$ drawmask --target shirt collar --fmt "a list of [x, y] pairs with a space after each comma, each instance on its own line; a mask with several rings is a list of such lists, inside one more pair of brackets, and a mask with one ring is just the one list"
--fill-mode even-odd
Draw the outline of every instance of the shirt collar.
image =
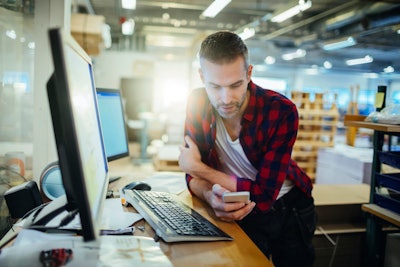
[[250, 92], [250, 95], [247, 107], [243, 115], [243, 119], [250, 121], [251, 121], [254, 119], [256, 106], [256, 90], [257, 86], [251, 81], [250, 81], [247, 88]]

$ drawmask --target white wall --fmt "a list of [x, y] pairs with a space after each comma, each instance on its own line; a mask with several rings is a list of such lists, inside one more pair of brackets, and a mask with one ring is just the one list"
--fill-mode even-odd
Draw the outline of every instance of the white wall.
[[103, 51], [100, 55], [93, 59], [94, 63], [95, 81], [97, 87], [101, 87], [120, 88], [120, 82], [121, 78], [150, 77], [154, 78], [154, 102], [153, 104], [155, 112], [165, 112], [166, 110], [177, 109], [183, 110], [186, 101], [187, 93], [196, 86], [200, 86], [197, 80], [194, 82], [198, 84], [193, 85], [193, 71], [189, 59], [167, 60], [149, 54], [125, 51], [121, 52], [113, 51]]

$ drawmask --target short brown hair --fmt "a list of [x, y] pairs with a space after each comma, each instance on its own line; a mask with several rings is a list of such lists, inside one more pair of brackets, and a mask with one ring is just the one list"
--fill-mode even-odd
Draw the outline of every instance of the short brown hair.
[[249, 60], [248, 49], [246, 45], [242, 39], [236, 34], [232, 32], [228, 31], [220, 31], [206, 37], [203, 41], [200, 48], [199, 55], [200, 59], [203, 58], [215, 63], [225, 63], [230, 62], [241, 56], [244, 58], [246, 70], [249, 65]]

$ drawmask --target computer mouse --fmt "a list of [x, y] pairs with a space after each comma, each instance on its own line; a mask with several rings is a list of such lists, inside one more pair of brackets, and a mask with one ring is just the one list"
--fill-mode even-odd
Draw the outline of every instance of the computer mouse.
[[135, 181], [128, 184], [123, 187], [123, 190], [134, 190], [132, 189], [139, 190], [143, 190], [147, 191], [151, 190], [151, 186], [148, 184], [142, 181]]

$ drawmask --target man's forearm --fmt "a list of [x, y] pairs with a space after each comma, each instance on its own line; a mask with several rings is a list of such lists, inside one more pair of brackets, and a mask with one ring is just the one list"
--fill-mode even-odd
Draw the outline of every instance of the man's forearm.
[[196, 166], [196, 168], [191, 169], [190, 174], [193, 177], [201, 179], [207, 181], [211, 186], [215, 184], [219, 184], [224, 187], [230, 191], [235, 191], [237, 190], [236, 183], [236, 178], [228, 175], [220, 171], [214, 169], [210, 167], [203, 163], [201, 163]]
[[207, 202], [207, 196], [208, 192], [211, 192], [212, 188], [213, 185], [207, 181], [203, 179], [196, 178], [192, 178], [189, 183], [190, 190], [192, 191], [194, 195], [195, 195], [199, 198]]

